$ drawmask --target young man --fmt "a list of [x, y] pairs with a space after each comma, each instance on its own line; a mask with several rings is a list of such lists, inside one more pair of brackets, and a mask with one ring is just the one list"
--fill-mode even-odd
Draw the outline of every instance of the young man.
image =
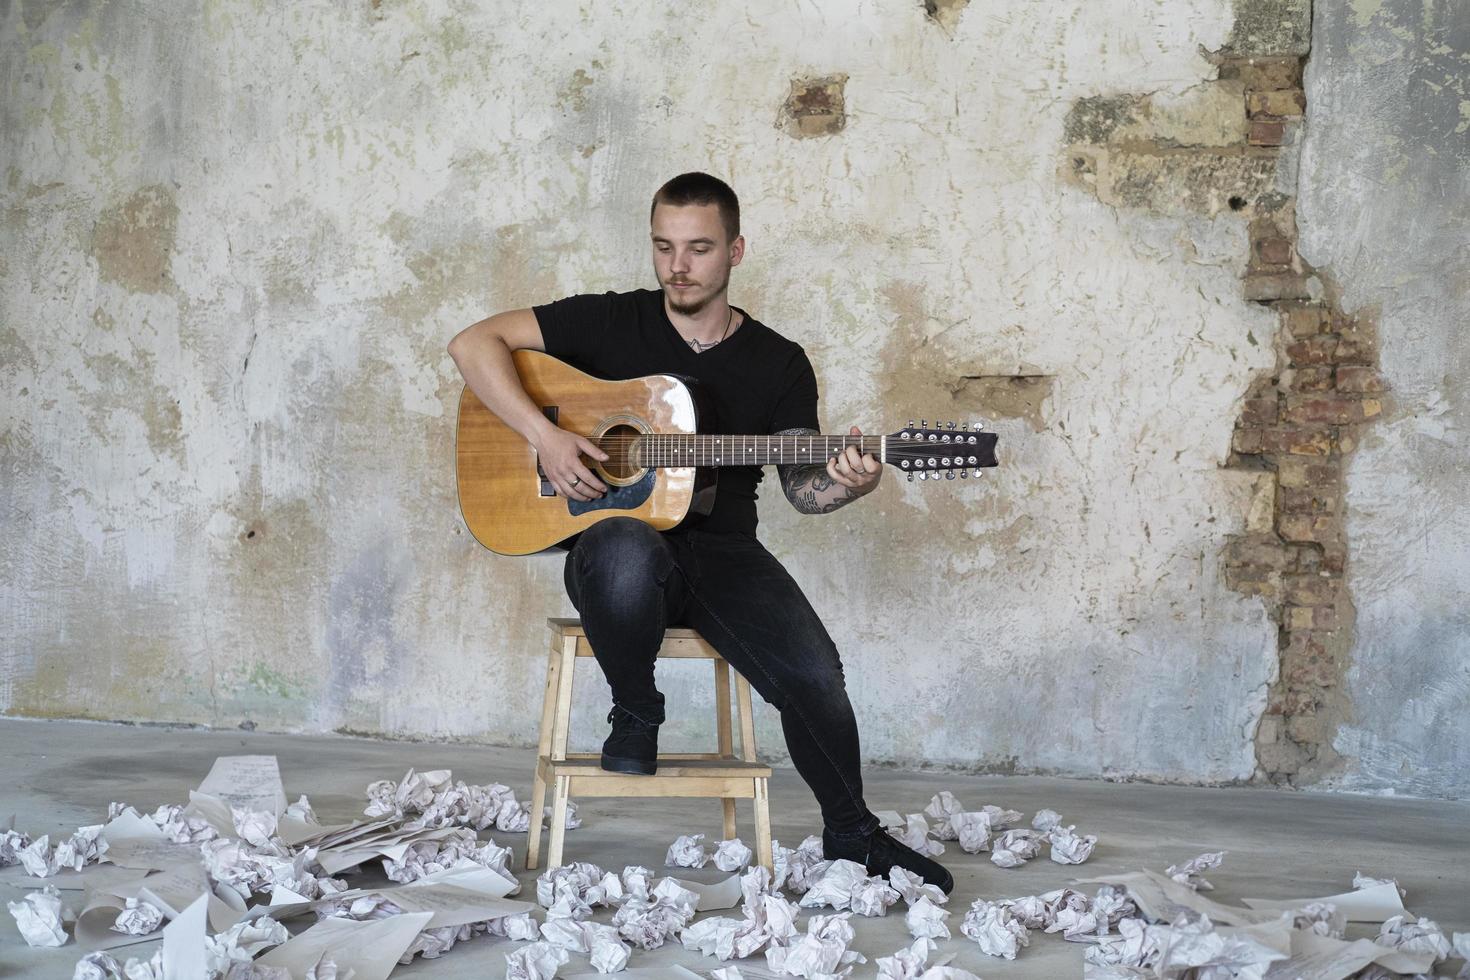
[[[757, 540], [756, 488], [764, 473], [759, 467], [719, 467], [714, 509], [695, 526], [660, 533], [635, 518], [607, 518], [581, 533], [566, 559], [564, 582], [612, 691], [611, 732], [603, 747], [602, 766], [613, 771], [652, 774], [656, 770], [657, 729], [664, 719], [664, 700], [654, 683], [655, 660], [666, 626], [692, 625], [780, 714], [790, 756], [822, 807], [824, 856], [858, 861], [880, 876], [897, 864], [950, 892], [954, 880], [942, 866], [889, 837], [863, 801], [858, 730], [837, 650], [816, 613], [786, 570]], [[570, 297], [546, 305], [497, 314], [462, 331], [448, 347], [467, 384], [486, 406], [531, 443], [557, 493], [582, 502], [600, 498], [607, 488], [581, 457], [608, 458], [586, 437], [558, 428], [534, 405], [519, 384], [510, 352], [524, 348], [540, 349], [593, 375], [616, 381], [665, 372], [693, 376], [712, 400], [722, 432], [746, 434], [817, 433], [817, 389], [814, 371], [802, 348], [727, 302], [730, 271], [744, 257], [737, 196], [724, 182], [703, 173], [688, 173], [668, 181], [654, 196], [650, 218], [653, 265], [660, 289]], [[824, 464], [779, 466], [784, 495], [801, 513], [827, 514], [874, 490], [883, 464], [851, 447]]]

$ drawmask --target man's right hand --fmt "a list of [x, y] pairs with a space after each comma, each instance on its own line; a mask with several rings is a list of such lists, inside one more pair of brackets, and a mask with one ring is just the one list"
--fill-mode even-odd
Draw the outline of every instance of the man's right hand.
[[558, 494], [572, 500], [589, 501], [600, 498], [607, 489], [580, 457], [584, 454], [601, 462], [610, 458], [590, 440], [578, 434], [553, 426], [544, 431], [532, 445], [540, 458], [541, 467]]

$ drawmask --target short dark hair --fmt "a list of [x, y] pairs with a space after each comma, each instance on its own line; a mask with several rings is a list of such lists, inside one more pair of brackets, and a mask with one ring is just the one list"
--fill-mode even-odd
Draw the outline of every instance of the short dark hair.
[[718, 178], [702, 172], [690, 172], [674, 177], [661, 186], [654, 195], [650, 211], [650, 222], [659, 203], [672, 206], [703, 205], [715, 204], [728, 233], [728, 240], [733, 241], [740, 233], [739, 204], [737, 196], [730, 186]]

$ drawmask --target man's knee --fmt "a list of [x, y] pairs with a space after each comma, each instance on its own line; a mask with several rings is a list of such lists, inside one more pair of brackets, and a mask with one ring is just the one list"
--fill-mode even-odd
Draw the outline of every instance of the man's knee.
[[598, 522], [582, 532], [571, 556], [580, 577], [596, 579], [616, 589], [662, 587], [672, 567], [672, 558], [667, 544], [656, 530], [642, 521], [628, 517], [615, 517]]

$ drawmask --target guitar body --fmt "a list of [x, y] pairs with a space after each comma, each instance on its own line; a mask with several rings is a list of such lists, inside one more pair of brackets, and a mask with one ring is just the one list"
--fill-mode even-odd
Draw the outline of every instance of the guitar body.
[[[525, 555], [551, 548], [602, 520], [617, 516], [634, 517], [663, 532], [712, 509], [716, 475], [713, 469], [690, 467], [637, 467], [628, 464], [626, 454], [611, 451], [607, 463], [583, 459], [610, 490], [603, 499], [583, 503], [556, 495], [538, 470], [537, 454], [527, 440], [497, 418], [467, 386], [460, 399], [456, 433], [456, 462], [459, 505], [467, 527], [479, 542], [501, 555]], [[640, 433], [698, 433], [701, 424], [714, 425], [713, 412], [695, 382], [672, 375], [655, 375], [623, 381], [599, 380], [541, 352], [529, 349], [512, 352], [515, 366], [525, 392], [559, 427], [582, 435], [597, 443], [607, 436], [609, 446], [626, 443]]]

